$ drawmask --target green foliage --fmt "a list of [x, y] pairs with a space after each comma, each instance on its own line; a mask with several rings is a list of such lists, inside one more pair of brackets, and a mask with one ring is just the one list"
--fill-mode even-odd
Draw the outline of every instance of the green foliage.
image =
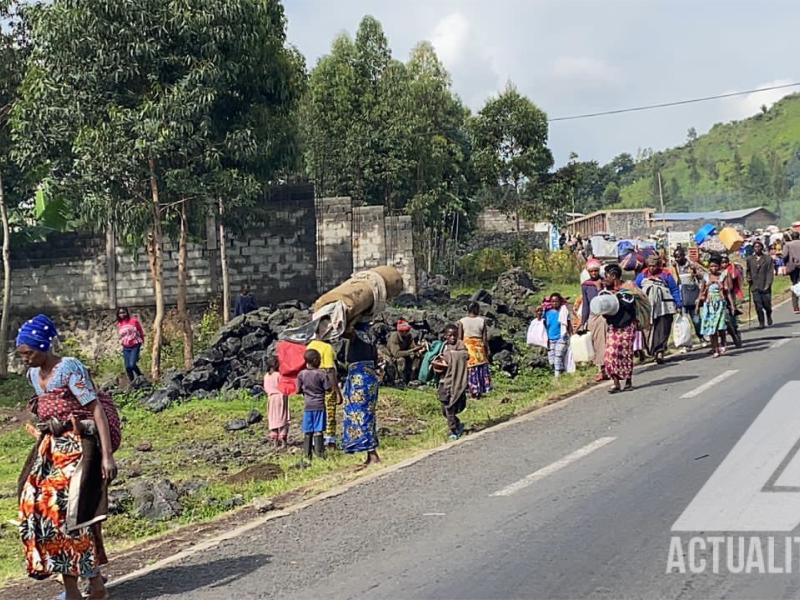
[[513, 267], [521, 267], [532, 274], [537, 279], [544, 280], [548, 283], [561, 284], [577, 284], [582, 268], [575, 254], [567, 250], [561, 250], [553, 252], [540, 249], [532, 249], [521, 243], [516, 247], [505, 250], [494, 248], [485, 248], [464, 256], [458, 263], [458, 280], [466, 284], [493, 284], [500, 274]]
[[657, 153], [643, 152], [629, 180], [620, 185], [620, 199], [616, 206], [626, 208], [658, 205], [652, 184], [654, 170], [661, 170], [662, 180], [668, 187], [665, 194], [666, 210], [710, 210], [743, 208], [762, 205], [778, 212], [786, 224], [800, 217], [800, 171], [797, 167], [800, 150], [800, 95], [786, 97], [767, 111], [744, 120], [715, 125], [707, 134], [700, 136], [691, 128], [686, 145]]
[[460, 259], [458, 266], [460, 275], [464, 281], [478, 283], [492, 283], [503, 272], [509, 269], [513, 266], [513, 259], [509, 252], [494, 248], [485, 248], [471, 253]]
[[151, 207], [152, 182], [158, 182], [162, 205], [184, 198], [214, 199], [223, 194], [232, 205], [254, 199], [262, 184], [290, 161], [296, 102], [303, 89], [303, 62], [285, 43], [285, 21], [280, 3], [255, 0], [212, 0], [199, 4], [100, 0], [72, 2], [59, 0], [38, 10], [32, 27], [33, 54], [14, 116], [18, 161], [29, 167], [41, 167], [56, 194], [70, 200], [74, 214], [88, 227], [101, 227], [112, 218], [123, 241], [139, 246], [156, 218]]
[[498, 97], [490, 99], [469, 124], [474, 146], [473, 167], [492, 205], [510, 213], [515, 212], [529, 218], [542, 216], [549, 217], [553, 210], [543, 189], [547, 174], [553, 163], [552, 154], [546, 145], [548, 132], [547, 117], [536, 105], [510, 85]]
[[195, 342], [195, 348], [196, 352], [201, 352], [211, 346], [211, 343], [216, 336], [219, 330], [223, 325], [222, 316], [218, 305], [214, 301], [204, 312], [198, 327], [195, 332], [196, 337]]

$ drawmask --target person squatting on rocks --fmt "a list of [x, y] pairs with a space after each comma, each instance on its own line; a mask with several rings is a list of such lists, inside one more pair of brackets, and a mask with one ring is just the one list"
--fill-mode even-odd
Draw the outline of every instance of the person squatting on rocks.
[[278, 359], [274, 356], [270, 356], [266, 362], [267, 372], [264, 377], [264, 390], [268, 398], [267, 412], [268, 416], [269, 437], [275, 449], [287, 449], [290, 418], [288, 396], [280, 390], [280, 377]]
[[22, 325], [16, 339], [17, 351], [27, 369], [27, 378], [36, 393], [29, 406], [37, 425], [28, 429], [38, 438], [20, 476], [18, 489], [20, 530], [28, 574], [35, 579], [44, 579], [52, 575], [60, 575], [65, 589], [63, 597], [69, 600], [79, 600], [83, 597], [78, 586], [79, 578], [89, 579], [89, 599], [98, 600], [109, 597], [99, 567], [107, 562], [100, 525], [107, 517], [107, 486], [116, 477], [117, 468], [112, 454], [121, 441], [119, 417], [110, 397], [98, 394], [84, 365], [74, 358], [56, 356], [51, 349], [58, 332], [53, 321], [45, 315], [38, 315]]
[[128, 308], [123, 307], [118, 309], [116, 316], [116, 325], [120, 341], [122, 348], [124, 367], [129, 380], [132, 384], [137, 378], [142, 377], [142, 373], [138, 366], [141, 350], [145, 337], [144, 331], [138, 317], [131, 316]]
[[324, 441], [325, 445], [335, 449], [337, 441], [337, 405], [342, 403], [341, 391], [338, 384], [336, 365], [336, 354], [331, 344], [324, 340], [331, 327], [331, 317], [323, 316], [318, 322], [315, 339], [307, 345], [307, 350], [314, 350], [318, 352], [321, 358], [320, 368], [327, 374], [330, 380], [330, 386], [325, 396], [326, 425]]
[[772, 307], [772, 288], [774, 277], [774, 271], [771, 258], [764, 251], [764, 243], [757, 239], [753, 245], [753, 255], [749, 256], [746, 261], [747, 271], [746, 276], [759, 323], [759, 328], [763, 329], [766, 325], [773, 326]]
[[442, 409], [442, 413], [446, 420], [450, 433], [449, 440], [457, 440], [464, 434], [464, 427], [457, 415], [464, 411], [467, 405], [468, 377], [468, 368], [469, 354], [463, 342], [458, 339], [458, 325], [452, 324], [447, 326], [444, 333], [445, 345], [442, 354], [433, 361], [432, 366], [435, 372], [441, 374], [438, 389], [438, 396]]
[[396, 330], [387, 337], [386, 352], [396, 374], [394, 383], [401, 386], [406, 385], [417, 378], [425, 350], [425, 346], [416, 344], [411, 333], [412, 329], [410, 324], [404, 320], [399, 320], [396, 326]]
[[566, 371], [566, 358], [569, 347], [569, 340], [572, 333], [572, 327], [568, 308], [564, 299], [559, 293], [553, 293], [541, 309], [548, 336], [548, 360], [557, 378]]
[[464, 344], [469, 354], [468, 373], [469, 390], [472, 398], [477, 399], [491, 391], [492, 387], [489, 359], [488, 336], [488, 330], [485, 317], [480, 316], [480, 305], [476, 302], [471, 302], [468, 307], [468, 316], [461, 319], [458, 324], [459, 332], [459, 338]]
[[306, 369], [300, 372], [297, 378], [298, 393], [302, 394], [304, 398], [304, 411], [302, 423], [302, 430], [304, 434], [304, 457], [310, 461], [313, 455], [323, 459], [325, 455], [325, 447], [323, 435], [326, 430], [326, 395], [332, 391], [332, 380], [328, 372], [320, 368], [321, 362], [320, 353], [314, 349], [308, 349], [305, 353]]
[[346, 453], [367, 452], [365, 465], [379, 463], [376, 413], [379, 390], [379, 380], [376, 372], [377, 360], [377, 349], [376, 342], [369, 330], [368, 324], [360, 323], [345, 334], [348, 339], [347, 354], [348, 369], [343, 391], [344, 401], [344, 412], [342, 436], [342, 450]]

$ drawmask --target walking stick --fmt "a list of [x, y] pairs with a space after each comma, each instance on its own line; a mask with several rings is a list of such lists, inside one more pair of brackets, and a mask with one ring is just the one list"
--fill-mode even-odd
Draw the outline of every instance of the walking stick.
[[753, 303], [752, 288], [750, 283], [748, 283], [748, 295], [749, 299], [748, 308], [748, 327], [747, 325], [748, 331], [752, 326], [752, 309]]

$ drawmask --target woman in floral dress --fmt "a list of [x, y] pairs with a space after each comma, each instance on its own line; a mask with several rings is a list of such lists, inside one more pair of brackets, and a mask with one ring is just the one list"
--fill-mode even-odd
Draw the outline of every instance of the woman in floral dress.
[[377, 435], [376, 412], [379, 389], [379, 382], [375, 369], [377, 362], [377, 348], [366, 324], [358, 324], [350, 335], [347, 354], [348, 372], [343, 388], [344, 404], [344, 415], [342, 439], [342, 448], [346, 453], [367, 452], [366, 465], [379, 463], [380, 459], [377, 450], [379, 444]]
[[36, 394], [29, 406], [35, 419], [37, 440], [20, 477], [18, 493], [20, 529], [28, 574], [35, 579], [44, 579], [52, 575], [61, 575], [65, 590], [64, 597], [68, 600], [82, 599], [78, 584], [79, 577], [90, 581], [90, 600], [100, 600], [108, 597], [99, 568], [106, 561], [99, 524], [107, 518], [107, 485], [117, 475], [113, 452], [121, 441], [118, 415], [96, 391], [85, 367], [77, 359], [57, 357], [50, 348], [57, 335], [55, 325], [47, 316], [39, 315], [23, 324], [16, 339], [17, 350], [28, 371], [28, 379]]

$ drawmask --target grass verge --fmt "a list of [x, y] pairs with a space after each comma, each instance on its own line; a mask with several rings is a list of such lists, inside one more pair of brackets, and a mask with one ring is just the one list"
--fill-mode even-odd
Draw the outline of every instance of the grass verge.
[[[261, 423], [241, 432], [229, 433], [223, 427], [231, 419], [245, 417], [254, 407], [264, 412], [263, 401], [245, 394], [186, 402], [155, 415], [139, 407], [134, 396], [119, 397], [124, 423], [124, 444], [117, 456], [122, 468], [118, 487], [125, 487], [140, 479], [168, 478], [178, 486], [193, 490], [182, 498], [182, 514], [168, 521], [153, 523], [127, 513], [111, 517], [105, 528], [112, 550], [161, 534], [182, 525], [205, 522], [261, 496], [273, 497], [302, 489], [307, 493], [317, 493], [330, 488], [353, 476], [363, 457], [334, 452], [325, 460], [315, 460], [310, 468], [296, 469], [299, 456], [296, 445], [290, 453], [274, 453], [265, 441], [266, 426]], [[381, 445], [380, 452], [386, 466], [394, 464], [420, 451], [438, 446], [446, 442], [448, 432], [433, 388], [403, 391], [386, 388], [381, 391], [378, 410], [378, 422]], [[556, 380], [547, 372], [539, 370], [513, 379], [495, 373], [495, 391], [487, 398], [470, 402], [462, 418], [468, 430], [476, 431], [524, 413], [578, 390], [590, 382], [594, 371], [586, 369]], [[0, 434], [0, 582], [19, 577], [24, 573], [16, 527], [9, 522], [16, 517], [15, 487], [18, 471], [33, 442], [23, 431], [15, 430]], [[292, 440], [300, 440], [299, 423], [302, 412], [302, 399], [291, 398]], [[146, 441], [153, 446], [151, 451], [143, 452], [135, 449]]]

